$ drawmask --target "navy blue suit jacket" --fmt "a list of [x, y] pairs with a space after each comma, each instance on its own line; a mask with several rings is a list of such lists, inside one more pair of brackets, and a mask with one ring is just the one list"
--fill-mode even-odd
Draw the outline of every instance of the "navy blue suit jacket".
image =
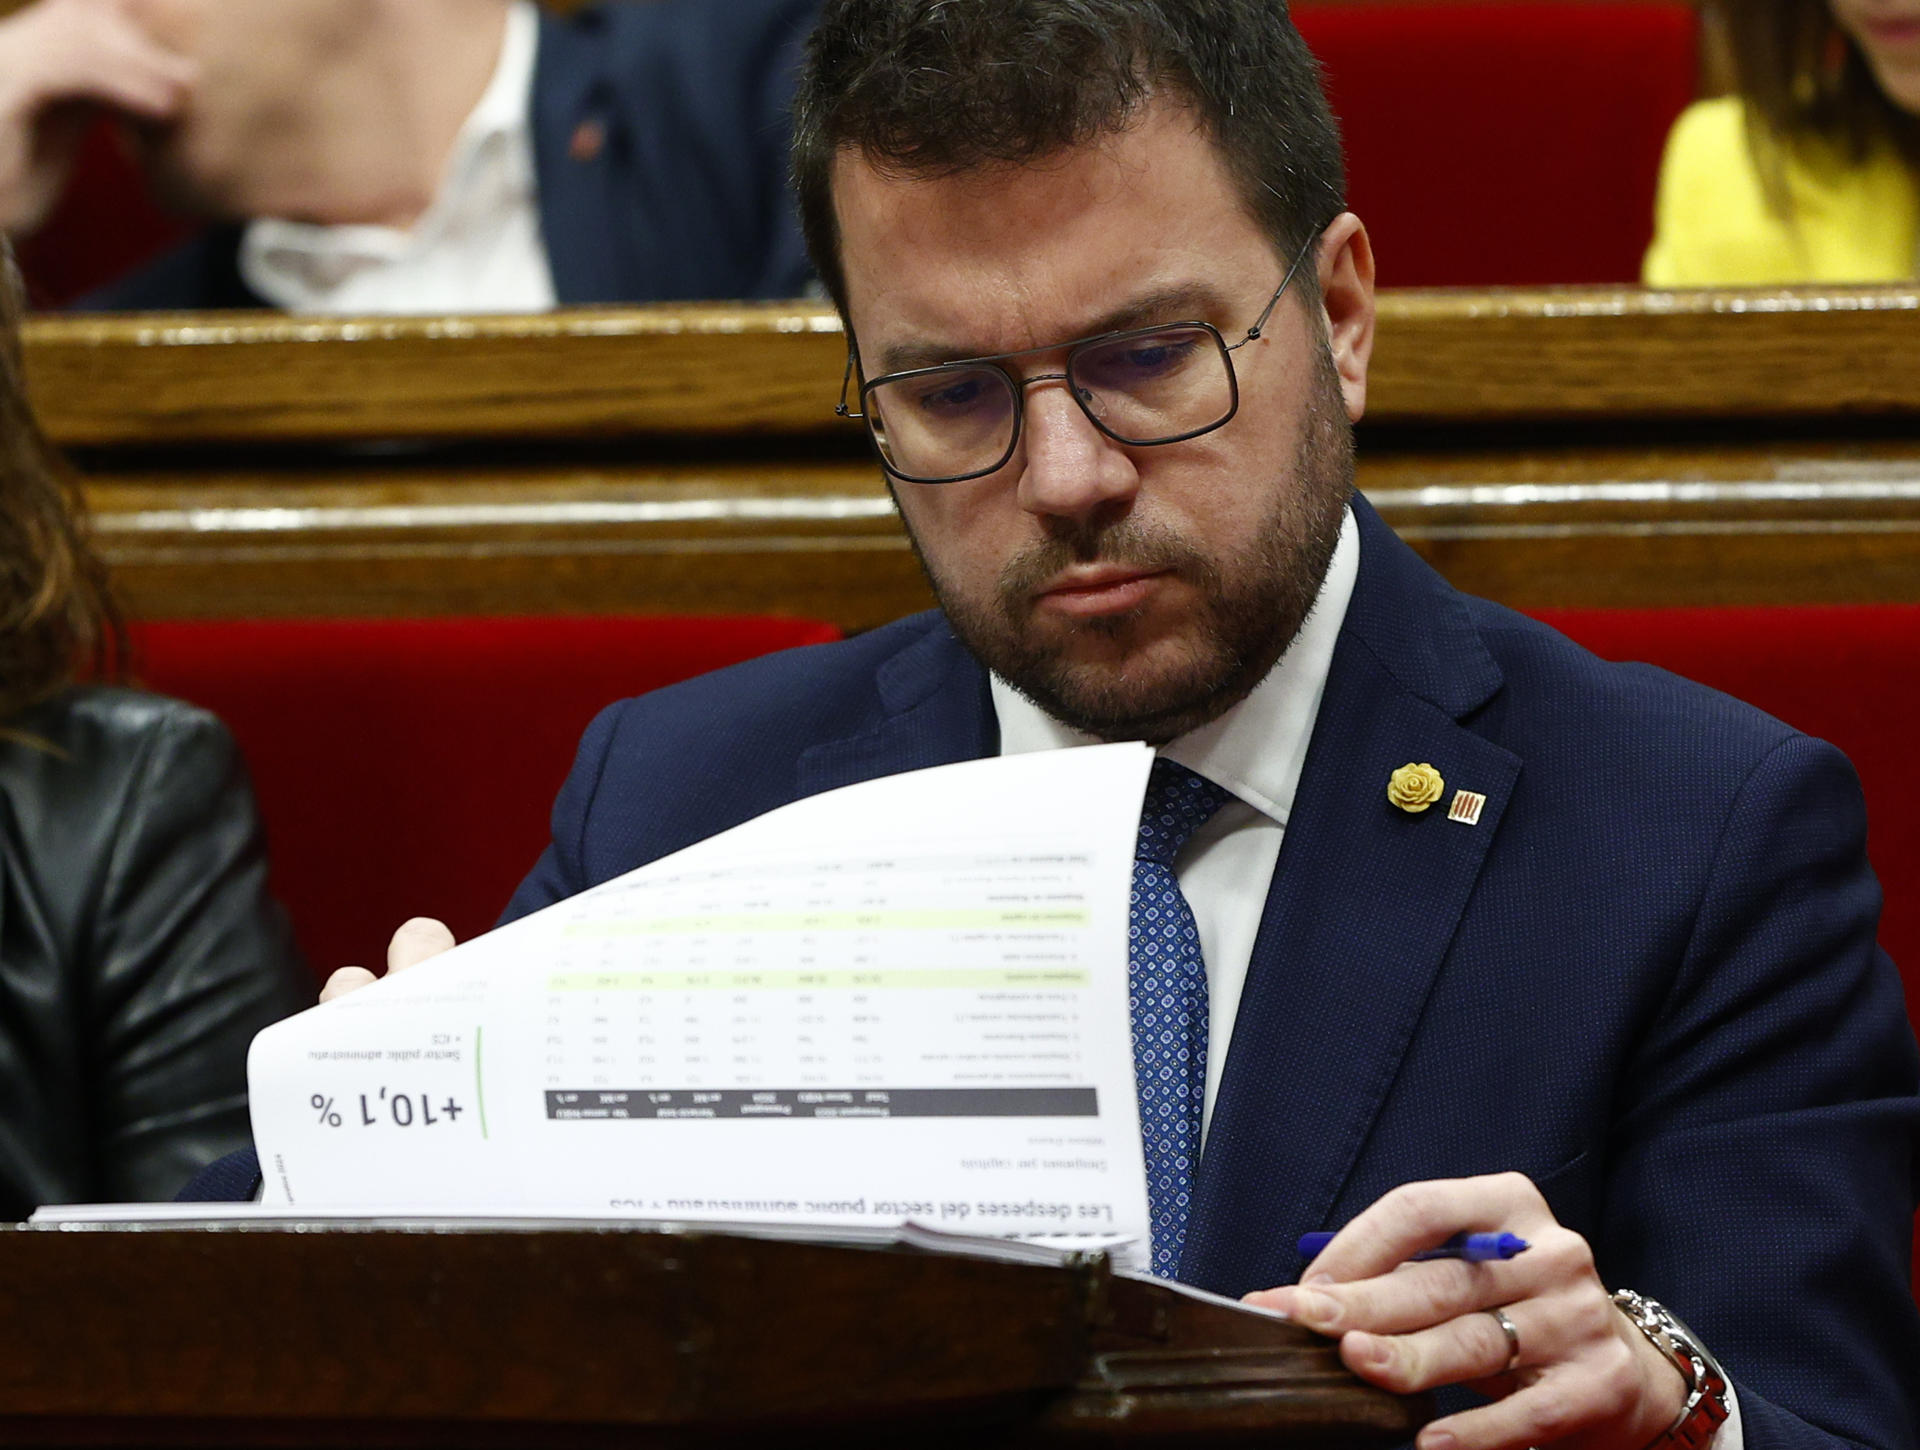
[[[802, 296], [812, 276], [788, 187], [789, 111], [802, 44], [817, 14], [819, 0], [618, 0], [561, 18], [543, 10], [531, 115], [543, 230], [558, 300], [563, 305], [713, 299], [781, 299]], [[240, 228], [221, 226], [82, 302], [83, 310], [143, 310], [265, 307], [237, 270]], [[575, 147], [584, 126], [599, 145]]]
[[[1648, 667], [1604, 663], [1537, 623], [1449, 588], [1360, 501], [1361, 563], [1246, 983], [1202, 1162], [1183, 1276], [1228, 1295], [1296, 1279], [1298, 1233], [1342, 1224], [1396, 1183], [1513, 1169], [1536, 1181], [1562, 1221], [1589, 1238], [1605, 1280], [1670, 1304], [1722, 1358], [1741, 1397], [1748, 1446], [1914, 1446], [1920, 1435], [1920, 1327], [1906, 1268], [1920, 1161], [1920, 1066], [1896, 974], [1874, 942], [1880, 895], [1866, 859], [1864, 808], [1854, 773], [1839, 752], [1731, 699]], [[517, 917], [797, 798], [861, 779], [995, 753], [997, 730], [985, 675], [937, 615], [921, 615], [847, 642], [775, 655], [611, 707], [592, 725], [554, 811], [554, 840], [507, 910]], [[1488, 797], [1477, 827], [1390, 807], [1387, 774], [1407, 761], [1431, 761], [1449, 783]]]

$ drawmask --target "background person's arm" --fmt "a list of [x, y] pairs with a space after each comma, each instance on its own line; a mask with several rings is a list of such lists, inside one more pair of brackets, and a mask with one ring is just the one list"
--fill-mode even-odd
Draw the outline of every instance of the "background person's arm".
[[191, 62], [154, 43], [134, 20], [122, 0], [41, 0], [0, 21], [0, 231], [15, 235], [29, 234], [47, 218], [63, 191], [84, 133], [102, 108], [156, 123], [175, 117], [186, 103], [197, 74]]

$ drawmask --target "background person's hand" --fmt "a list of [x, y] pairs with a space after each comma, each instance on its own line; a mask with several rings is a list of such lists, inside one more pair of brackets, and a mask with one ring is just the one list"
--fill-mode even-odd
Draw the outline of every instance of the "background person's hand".
[[188, 101], [197, 74], [193, 62], [155, 43], [134, 20], [122, 0], [39, 0], [0, 22], [0, 231], [24, 235], [39, 226], [55, 206], [70, 174], [79, 143], [102, 107], [155, 123], [177, 117]]
[[[457, 943], [451, 931], [442, 921], [417, 916], [402, 924], [390, 941], [387, 952], [387, 970], [389, 974], [400, 972], [453, 947]], [[333, 971], [325, 984], [319, 998], [321, 1003], [329, 1002], [378, 980], [373, 973], [362, 967], [350, 966]]]
[[[1509, 1450], [1550, 1445], [1589, 1450], [1643, 1450], [1675, 1420], [1686, 1397], [1682, 1376], [1611, 1303], [1585, 1239], [1560, 1225], [1533, 1183], [1519, 1173], [1408, 1184], [1387, 1194], [1347, 1225], [1309, 1266], [1300, 1284], [1250, 1294], [1247, 1302], [1281, 1311], [1307, 1327], [1339, 1339], [1340, 1357], [1356, 1375], [1402, 1394], [1464, 1383], [1494, 1398], [1492, 1404], [1436, 1420], [1419, 1433], [1418, 1450]], [[1532, 1246], [1511, 1260], [1479, 1263], [1450, 1260], [1405, 1262], [1458, 1232], [1515, 1232]], [[1492, 1309], [1502, 1309], [1519, 1334], [1519, 1358], [1507, 1373], [1510, 1344]]]

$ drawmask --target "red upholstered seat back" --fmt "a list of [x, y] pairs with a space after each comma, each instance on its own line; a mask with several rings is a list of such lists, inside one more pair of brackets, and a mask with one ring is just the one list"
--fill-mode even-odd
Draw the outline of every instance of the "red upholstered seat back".
[[212, 709], [230, 726], [247, 757], [268, 831], [275, 885], [317, 974], [347, 964], [381, 965], [388, 936], [410, 914], [439, 916], [463, 938], [489, 928], [546, 842], [548, 813], [585, 726], [599, 709], [615, 700], [770, 651], [840, 637], [834, 626], [803, 620], [760, 618], [545, 617], [147, 623], [134, 629], [142, 683]]
[[69, 189], [44, 227], [20, 246], [20, 262], [33, 306], [60, 308], [130, 272], [186, 238], [194, 228], [161, 210], [113, 126], [103, 121], [92, 128], [83, 144]]
[[[1886, 897], [1879, 940], [1903, 972], [1909, 1015], [1920, 1030], [1920, 819], [1905, 788], [1913, 769], [1914, 724], [1920, 713], [1920, 606], [1809, 606], [1805, 607], [1540, 612], [1540, 617], [1606, 658], [1649, 662], [1744, 699], [1796, 728], [1834, 743], [1850, 757], [1861, 777], [1868, 806], [1869, 852]], [[1920, 1298], [1920, 1235], [1915, 1232], [1915, 1293]]]
[[1295, 22], [1325, 68], [1329, 94], [1348, 144], [1351, 207], [1368, 223], [1386, 286], [1469, 286], [1634, 282], [1651, 235], [1655, 186], [1666, 133], [1697, 88], [1696, 21], [1691, 7], [1678, 3], [1408, 3], [1296, 7]]

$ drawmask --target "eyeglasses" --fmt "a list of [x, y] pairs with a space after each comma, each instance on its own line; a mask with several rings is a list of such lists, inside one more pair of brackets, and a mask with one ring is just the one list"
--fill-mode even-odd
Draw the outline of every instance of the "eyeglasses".
[[[846, 401], [858, 360], [851, 346], [837, 416], [863, 418], [886, 472], [903, 481], [924, 484], [957, 482], [992, 474], [1011, 460], [1020, 438], [1026, 389], [1038, 383], [1062, 381], [1088, 420], [1107, 437], [1132, 447], [1162, 445], [1191, 439], [1221, 427], [1236, 414], [1240, 397], [1231, 354], [1258, 337], [1317, 238], [1317, 233], [1304, 244], [1254, 323], [1237, 343], [1229, 344], [1212, 324], [1186, 321], [1100, 334], [1066, 343], [898, 372], [860, 383], [858, 414]], [[1005, 365], [1065, 348], [1065, 370], [1020, 378]]]

